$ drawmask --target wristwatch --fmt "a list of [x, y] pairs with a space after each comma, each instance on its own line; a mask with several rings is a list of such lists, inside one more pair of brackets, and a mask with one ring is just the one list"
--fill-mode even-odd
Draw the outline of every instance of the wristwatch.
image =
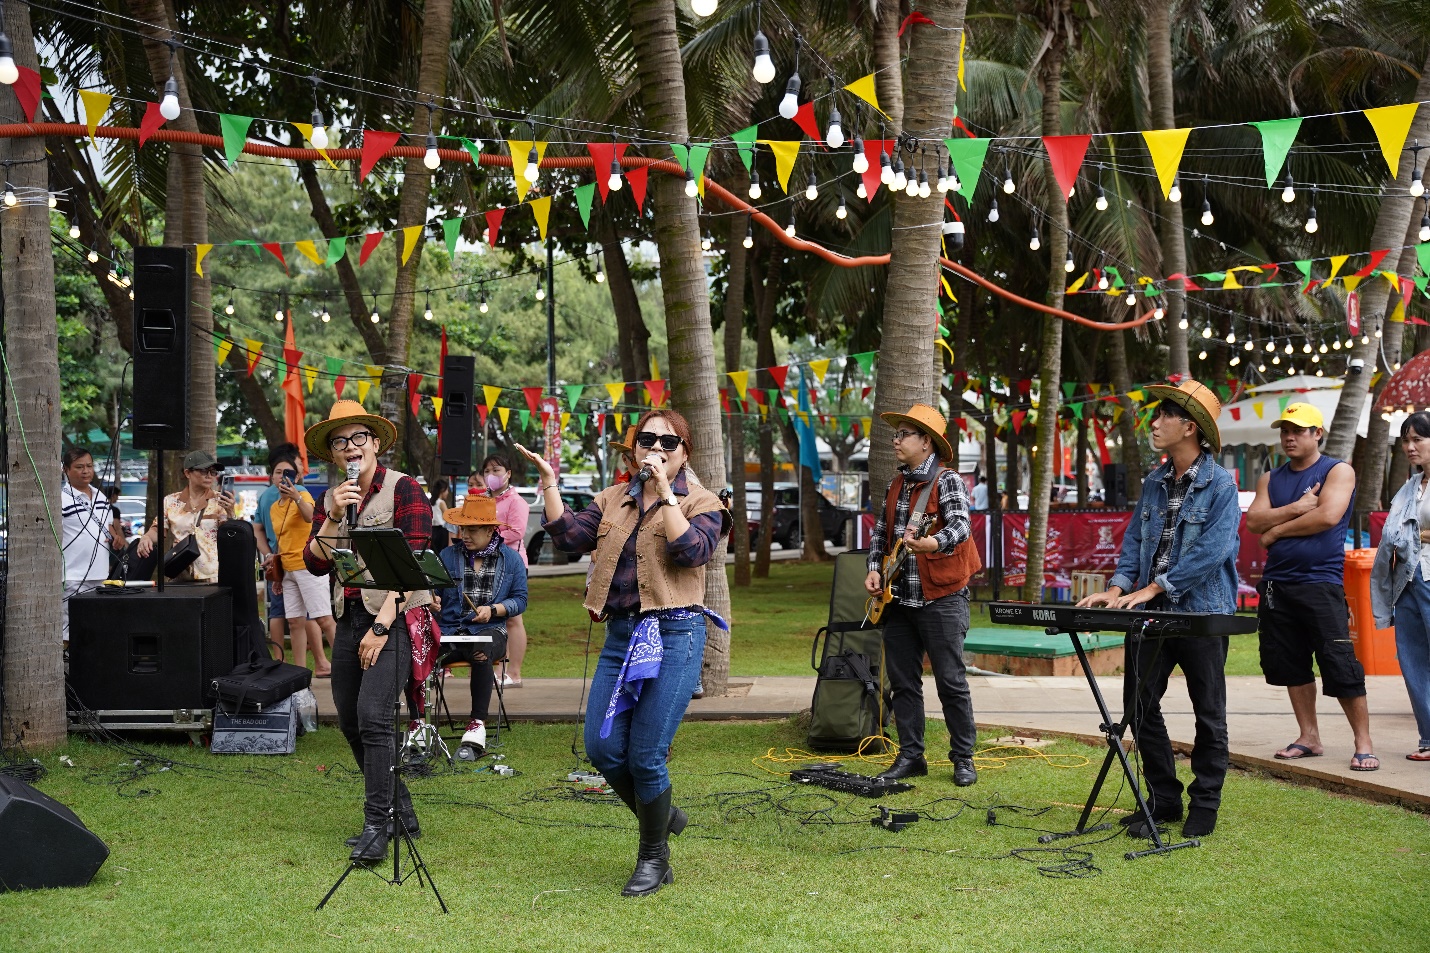
[[388, 636], [389, 631], [389, 627], [382, 623], [375, 621], [371, 627], [373, 634], [382, 637]]
[[680, 504], [678, 498], [673, 494], [661, 500], [664, 504], [672, 507], [676, 507]]

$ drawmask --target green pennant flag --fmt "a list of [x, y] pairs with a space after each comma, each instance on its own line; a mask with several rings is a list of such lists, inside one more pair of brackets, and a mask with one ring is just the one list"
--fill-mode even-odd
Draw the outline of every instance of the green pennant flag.
[[481, 143], [464, 137], [459, 137], [462, 145], [470, 155], [472, 159], [474, 167], [480, 166]]
[[870, 351], [852, 355], [865, 375], [871, 375], [876, 352]]
[[574, 413], [575, 409], [585, 387], [583, 384], [569, 384], [564, 386], [569, 410]]
[[698, 183], [704, 179], [704, 169], [711, 149], [710, 145], [695, 145], [690, 148], [690, 170]]
[[1229, 400], [1230, 396], [1230, 389], [1228, 386], [1223, 384], [1224, 385], [1217, 385], [1215, 388], [1222, 402], [1225, 402]]
[[1267, 188], [1274, 188], [1276, 180], [1284, 165], [1287, 154], [1297, 135], [1302, 121], [1299, 116], [1285, 119], [1253, 122], [1248, 124], [1257, 128], [1262, 138]]
[[442, 225], [446, 247], [450, 258], [454, 258], [462, 220], [461, 218], [450, 218], [442, 221]]
[[1158, 297], [1163, 293], [1161, 289], [1158, 288], [1153, 284], [1144, 285], [1144, 289], [1143, 293], [1146, 298], [1151, 299]]
[[1068, 406], [1078, 421], [1083, 420], [1084, 406], [1082, 402], [1068, 404]]
[[747, 173], [752, 169], [755, 142], [758, 136], [758, 125], [754, 125], [733, 133], [730, 137], [735, 143], [741, 160], [745, 166]]
[[249, 247], [257, 258], [262, 258], [262, 250], [260, 245], [257, 241], [249, 239], [238, 239], [231, 243], [236, 246], [245, 246]]
[[578, 432], [581, 436], [585, 436], [586, 427], [589, 414], [576, 414], [572, 419], [577, 423]]
[[1126, 287], [1126, 283], [1120, 274], [1120, 272], [1115, 266], [1107, 266], [1102, 270], [1112, 276], [1112, 287], [1119, 290]]
[[343, 362], [339, 357], [326, 357], [325, 368], [327, 374], [335, 378], [342, 373]]
[[344, 257], [346, 246], [346, 236], [329, 239], [325, 266], [333, 266]]
[[521, 408], [518, 411], [521, 426], [524, 430], [528, 428], [530, 424], [530, 417], [531, 415], [529, 409]]
[[1430, 284], [1430, 276], [1420, 276], [1413, 279], [1415, 285], [1419, 289], [1423, 296], [1430, 297], [1430, 291], [1427, 291], [1427, 284]]
[[1062, 387], [1066, 399], [1070, 400], [1077, 386], [1076, 382], [1063, 382]]
[[252, 118], [238, 115], [220, 114], [220, 121], [226, 161], [233, 163], [242, 152], [250, 128], [254, 120]]
[[781, 405], [781, 406], [776, 407], [776, 411], [782, 423], [788, 423], [790, 419], [790, 415], [787, 409]]
[[1224, 281], [1226, 277], [1226, 272], [1210, 272], [1199, 274], [1195, 277], [1200, 280], [1210, 283], [1220, 283]]
[[954, 139], [950, 138], [944, 140], [950, 159], [959, 181], [959, 192], [967, 201], [971, 202], [979, 180], [991, 139], [983, 138], [966, 138]]
[[1430, 243], [1421, 243], [1416, 246], [1416, 252], [1419, 266], [1423, 274], [1430, 275]]
[[1291, 399], [1289, 395], [1281, 396], [1278, 400], [1280, 414], [1284, 414], [1285, 410]]
[[1298, 260], [1293, 263], [1297, 269], [1302, 275], [1304, 283], [1301, 290], [1304, 292], [1311, 282], [1311, 276], [1312, 260]]
[[589, 228], [589, 222], [596, 186], [594, 182], [577, 187], [573, 190], [584, 227]]

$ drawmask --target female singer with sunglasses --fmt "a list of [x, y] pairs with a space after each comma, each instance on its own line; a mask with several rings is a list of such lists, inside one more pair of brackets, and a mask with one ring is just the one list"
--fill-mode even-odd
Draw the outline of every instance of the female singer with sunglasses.
[[707, 616], [723, 629], [727, 624], [704, 608], [705, 564], [722, 552], [721, 539], [730, 529], [730, 517], [715, 494], [700, 486], [686, 469], [690, 445], [689, 425], [683, 416], [669, 409], [647, 411], [636, 426], [635, 458], [641, 470], [628, 482], [607, 487], [581, 513], [573, 513], [561, 500], [554, 471], [544, 459], [519, 447], [539, 472], [546, 519], [544, 526], [556, 547], [570, 553], [592, 553], [585, 608], [606, 623], [606, 637], [592, 682], [585, 722], [585, 748], [593, 764], [639, 820], [638, 862], [622, 893], [630, 897], [651, 893], [673, 881], [667, 836], [680, 833], [688, 818], [673, 805], [666, 756], [701, 673]]

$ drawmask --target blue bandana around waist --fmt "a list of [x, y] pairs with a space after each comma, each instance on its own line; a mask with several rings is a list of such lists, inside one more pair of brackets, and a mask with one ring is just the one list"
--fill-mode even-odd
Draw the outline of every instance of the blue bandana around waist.
[[658, 677], [663, 657], [663, 645], [660, 628], [660, 621], [681, 621], [704, 615], [713, 621], [720, 629], [728, 631], [728, 624], [714, 612], [704, 607], [695, 607], [691, 609], [670, 609], [647, 613], [640, 616], [632, 632], [626, 654], [602, 722], [600, 737], [609, 737], [616, 716], [634, 707], [639, 700], [644, 682]]

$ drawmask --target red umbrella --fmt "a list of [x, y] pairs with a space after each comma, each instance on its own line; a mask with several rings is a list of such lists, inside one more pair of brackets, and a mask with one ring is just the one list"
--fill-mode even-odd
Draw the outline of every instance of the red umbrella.
[[1377, 411], [1393, 411], [1409, 409], [1430, 409], [1430, 349], [1416, 355], [1404, 364], [1390, 379], [1377, 402]]

